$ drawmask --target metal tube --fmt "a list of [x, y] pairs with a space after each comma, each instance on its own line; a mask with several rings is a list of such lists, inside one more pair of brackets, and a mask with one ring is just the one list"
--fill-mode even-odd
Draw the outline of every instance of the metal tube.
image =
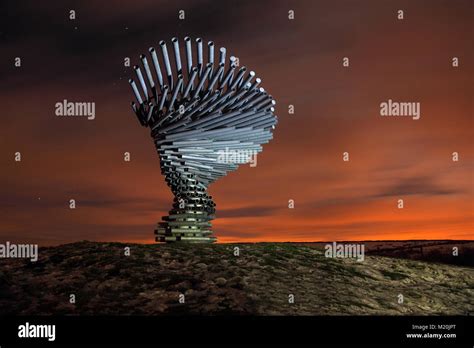
[[248, 124], [254, 128], [264, 129], [275, 125], [275, 119], [273, 118], [271, 119], [264, 120], [257, 122], [255, 122]]
[[235, 90], [233, 90], [229, 89], [225, 94], [223, 94], [214, 102], [202, 113], [199, 114], [199, 116], [201, 116], [209, 111], [213, 110], [218, 105], [226, 100], [235, 93]]
[[221, 89], [223, 89], [228, 82], [232, 77], [233, 73], [235, 69], [235, 65], [231, 65], [225, 76], [222, 80], [219, 87]]
[[183, 95], [183, 99], [187, 97], [193, 86], [195, 78], [196, 78], [198, 70], [197, 67], [193, 67], [195, 68], [192, 68], [192, 74], [188, 82], [188, 84]]
[[220, 92], [219, 90], [215, 90], [211, 97], [209, 97], [210, 93], [209, 92], [207, 93], [205, 98], [202, 100], [206, 101], [200, 106], [200, 110], [198, 111], [202, 111], [202, 107], [204, 106], [208, 106], [206, 105], [213, 102], [219, 97], [220, 94]]
[[220, 56], [219, 60], [219, 64], [221, 64], [225, 65], [226, 52], [226, 48], [222, 47], [221, 47], [219, 51]]
[[144, 121], [143, 123], [141, 109], [139, 108], [137, 108], [136, 104], [133, 102], [131, 102], [131, 106], [139, 122], [142, 126], [145, 126]]
[[257, 110], [259, 109], [268, 110], [268, 107], [273, 107], [276, 103], [275, 99], [270, 95], [270, 99], [269, 100], [265, 100], [254, 106]]
[[258, 103], [267, 98], [268, 98], [268, 96], [265, 92], [261, 91], [264, 89], [260, 88], [260, 95], [259, 95], [255, 98], [251, 100], [244, 106], [243, 110], [246, 110], [255, 108], [255, 106], [254, 105]]
[[163, 108], [166, 100], [167, 95], [169, 88], [166, 84], [165, 86], [164, 84], [162, 96], [160, 102], [158, 109], [160, 111], [162, 111]]
[[177, 76], [178, 75], [182, 74], [182, 69], [180, 53], [179, 43], [177, 38], [175, 36], [172, 40], [174, 48], [174, 52], [176, 65]]
[[223, 105], [219, 105], [217, 110], [223, 110], [226, 106], [230, 105], [240, 98], [241, 97], [249, 90], [244, 88], [241, 92], [236, 95], [235, 95], [224, 103]]
[[258, 90], [253, 90], [249, 89], [246, 96], [240, 101], [232, 106], [234, 109], [238, 108], [249, 101], [252, 98], [256, 95], [260, 93]]
[[208, 63], [212, 64], [211, 65], [211, 69], [209, 74], [209, 78], [212, 78], [214, 62], [214, 43], [211, 41], [209, 41], [208, 44]]
[[129, 82], [131, 86], [135, 96], [137, 100], [140, 105], [143, 104], [143, 101], [141, 96], [135, 83], [132, 79], [129, 79]]
[[146, 126], [146, 124], [144, 120], [143, 109], [142, 105], [141, 105], [137, 108], [136, 104], [133, 101], [131, 104], [133, 111], [134, 111], [139, 122], [142, 126]]
[[203, 45], [201, 37], [196, 39], [197, 47], [197, 65], [199, 70], [199, 74], [203, 73], [202, 72], [203, 62]]
[[155, 85], [148, 62], [146, 56], [142, 55], [140, 56], [143, 66], [144, 66], [148, 81], [152, 90], [155, 86]]
[[236, 104], [237, 104], [246, 99], [246, 94], [248, 97], [249, 91], [249, 89], [251, 85], [249, 82], [246, 86], [240, 89], [241, 92], [239, 94], [239, 98], [233, 101], [233, 103], [227, 105], [229, 109], [234, 109]]
[[157, 56], [156, 51], [153, 47], [150, 47], [149, 50], [150, 54], [151, 53], [153, 65], [154, 65], [155, 71], [157, 75], [158, 81], [160, 85], [160, 88], [162, 91], [163, 87], [163, 79], [162, 75], [161, 70]]
[[260, 135], [263, 131], [258, 129], [256, 130], [249, 127], [238, 129], [234, 127], [228, 127], [212, 130], [207, 130], [201, 129], [188, 131], [167, 135], [165, 139], [161, 141], [164, 142], [171, 140], [176, 140], [189, 138], [187, 137], [192, 136], [203, 134], [207, 137], [211, 136], [221, 137], [230, 136], [231, 138], [235, 135], [241, 134], [245, 134], [249, 136], [256, 136]]
[[183, 79], [182, 75], [179, 75], [178, 77], [178, 81], [176, 85], [172, 96], [169, 103], [168, 109], [174, 110], [174, 102], [175, 102], [179, 91], [180, 91], [182, 83], [183, 83]]
[[[189, 121], [190, 123], [186, 126], [189, 127], [195, 127], [195, 125], [199, 125], [203, 120], [207, 120], [210, 117], [219, 117], [222, 115], [219, 113], [217, 114], [213, 114], [209, 115], [204, 118], [198, 119], [193, 121]], [[185, 123], [185, 120], [181, 120], [178, 122], [180, 126], [181, 125]], [[172, 125], [166, 128], [172, 129], [176, 128], [175, 125]]]
[[185, 113], [186, 113], [190, 110], [195, 107], [195, 105], [199, 103], [200, 99], [198, 98], [196, 99], [189, 104], [185, 109]]
[[195, 107], [195, 103], [196, 105], [199, 101], [199, 99], [195, 99], [194, 102], [190, 103], [183, 113], [179, 112], [179, 111], [175, 113], [176, 114], [172, 116], [171, 113], [166, 116], [169, 117], [168, 124], [169, 126], [165, 128], [171, 127], [175, 128], [177, 127], [172, 127], [176, 124], [175, 120], [176, 122], [180, 117], [181, 116], [186, 114], [186, 112]]
[[203, 107], [204, 107], [213, 100], [215, 100], [215, 98], [210, 98], [204, 101], [197, 97], [198, 98], [194, 99], [199, 101], [192, 110], [191, 109], [187, 115], [189, 118], [194, 120], [198, 119], [200, 113]]
[[254, 115], [250, 117], [246, 117], [239, 120], [238, 119], [236, 123], [233, 123], [229, 124], [238, 127], [245, 127], [249, 125], [250, 122], [252, 124], [256, 122], [260, 122], [263, 120], [268, 120], [271, 116], [270, 114], [265, 112], [266, 111], [262, 111], [254, 112], [256, 111], [251, 111]]
[[200, 112], [204, 109], [203, 108], [207, 106], [207, 104], [211, 103], [212, 102], [218, 97], [219, 91], [215, 91], [215, 93], [209, 98], [205, 97], [200, 100], [201, 102], [196, 107], [197, 111]]
[[255, 105], [253, 107], [257, 109], [257, 110], [263, 108], [268, 104], [270, 106], [275, 104], [272, 104], [272, 100], [273, 102], [272, 96], [268, 96], [268, 98], [263, 100]]
[[244, 86], [251, 82], [251, 81], [255, 76], [256, 75], [254, 71], [250, 71], [248, 76], [246, 80], [244, 81], [243, 79], [242, 81], [239, 85], [239, 87], [243, 85]]
[[220, 64], [219, 68], [215, 75], [213, 76], [212, 80], [209, 84], [208, 91], [210, 91], [212, 90], [214, 85], [219, 77], [223, 72], [224, 68], [224, 64]]
[[[181, 113], [177, 112], [173, 112], [173, 110], [168, 109], [168, 111], [166, 115], [158, 122], [153, 126], [152, 131], [152, 136], [156, 136], [156, 131], [161, 134], [166, 132], [167, 130], [172, 128], [176, 128], [174, 122], [176, 120], [181, 116]], [[185, 109], [183, 114], [186, 114], [190, 109], [194, 108], [194, 106], [199, 100], [200, 99], [196, 99], [188, 105]], [[167, 126], [164, 128], [160, 129], [160, 127], [166, 120]], [[179, 90], [180, 88], [179, 87], [175, 90]], [[181, 74], [181, 78], [182, 80], [182, 76]]]
[[146, 123], [149, 123], [151, 119], [155, 105], [154, 105], [150, 103], [149, 106], [149, 111], [146, 119]]
[[139, 80], [141, 86], [144, 93], [144, 96], [145, 100], [148, 100], [148, 94], [147, 87], [140, 69], [138, 66], [134, 66], [134, 69]]
[[192, 53], [191, 40], [189, 37], [185, 37], [186, 53], [187, 60], [187, 64], [188, 80], [191, 74], [193, 64], [192, 61]]
[[238, 121], [234, 123], [231, 124], [234, 126], [239, 127], [243, 127], [248, 126], [255, 123], [261, 122], [267, 120], [272, 116], [268, 113], [264, 111], [260, 111], [256, 112], [254, 111], [250, 111], [248, 112], [254, 114], [250, 117], [246, 117], [235, 121]]
[[238, 85], [240, 81], [243, 77], [246, 71], [246, 67], [243, 67], [239, 69], [239, 73], [238, 74], [234, 80], [230, 88], [234, 88], [238, 87]]
[[211, 68], [211, 65], [209, 64], [208, 63], [205, 71], [194, 93], [193, 98], [196, 98], [198, 95], [203, 85], [206, 80]]
[[185, 139], [191, 135], [198, 135], [202, 133], [206, 130], [198, 129], [196, 130], [186, 131], [172, 134], [166, 135], [165, 139], [163, 139], [167, 141], [169, 140], [173, 140], [180, 139], [184, 138]]
[[261, 79], [260, 78], [256, 78], [255, 82], [252, 85], [250, 89], [251, 90], [252, 90], [256, 89], [259, 84], [261, 83]]
[[164, 60], [166, 70], [170, 89], [173, 89], [173, 79], [171, 67], [168, 53], [167, 48], [165, 41], [161, 40], [160, 43], [161, 48]]
[[239, 139], [239, 142], [243, 138], [251, 137], [255, 136], [259, 136], [262, 130], [254, 130], [249, 127], [238, 129], [234, 127], [228, 127], [224, 128], [220, 128], [215, 130], [206, 131], [206, 137], [211, 135], [216, 137], [218, 141], [223, 140], [228, 140]]
[[234, 111], [230, 113], [219, 117], [214, 117], [211, 119], [206, 118], [208, 117], [201, 119], [204, 121], [198, 120], [202, 122], [199, 125], [202, 127], [214, 127], [222, 125], [235, 120], [239, 120], [243, 118], [249, 117], [253, 117], [256, 115], [254, 111], [241, 112], [239, 111]]

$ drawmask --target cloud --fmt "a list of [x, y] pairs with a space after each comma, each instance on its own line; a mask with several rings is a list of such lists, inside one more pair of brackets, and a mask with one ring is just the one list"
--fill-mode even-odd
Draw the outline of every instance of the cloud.
[[459, 193], [460, 191], [443, 187], [435, 183], [434, 177], [424, 176], [418, 176], [420, 177], [405, 178], [401, 179], [393, 185], [383, 190], [379, 193], [374, 196], [375, 198], [382, 197], [402, 196], [413, 195], [450, 195]]

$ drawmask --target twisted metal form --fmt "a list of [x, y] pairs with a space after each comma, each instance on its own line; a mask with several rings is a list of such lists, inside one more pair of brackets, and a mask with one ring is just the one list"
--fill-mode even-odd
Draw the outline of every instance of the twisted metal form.
[[[253, 71], [248, 72], [245, 67], [237, 68], [237, 58], [230, 56], [226, 68], [226, 48], [219, 48], [219, 61], [215, 62], [214, 43], [210, 40], [207, 45], [207, 62], [204, 61], [202, 38], [195, 39], [195, 53], [193, 53], [192, 40], [185, 36], [184, 43], [185, 60], [181, 55], [181, 48], [177, 38], [171, 39], [174, 55], [174, 65], [170, 60], [167, 44], [163, 40], [159, 43], [161, 55], [152, 46], [149, 50], [150, 63], [145, 55], [140, 56], [142, 67], [134, 66], [139, 87], [133, 79], [129, 81], [136, 99], [131, 105], [141, 125], [150, 128], [160, 159], [161, 169], [168, 185], [175, 196], [172, 209], [155, 230], [157, 242], [213, 242], [217, 239], [212, 236], [210, 220], [215, 218], [215, 204], [207, 191], [208, 186], [217, 179], [238, 168], [238, 164], [249, 163], [250, 157], [245, 154], [262, 152], [262, 144], [270, 142], [277, 120], [274, 111], [275, 100], [260, 85], [261, 81]], [[243, 153], [243, 156], [222, 156], [229, 153], [235, 154]]]

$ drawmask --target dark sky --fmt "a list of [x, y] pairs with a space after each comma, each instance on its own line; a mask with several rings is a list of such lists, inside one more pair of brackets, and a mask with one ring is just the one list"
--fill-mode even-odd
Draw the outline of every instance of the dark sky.
[[[72, 2], [2, 1], [0, 8], [0, 149], [1, 173], [0, 240], [55, 244], [80, 240], [102, 240], [152, 242], [154, 225], [171, 208], [172, 196], [159, 170], [159, 160], [148, 130], [140, 126], [129, 106], [133, 96], [127, 81], [133, 72], [123, 64], [125, 56], [137, 64], [139, 55], [162, 39], [198, 37], [224, 47], [263, 80], [262, 85], [276, 98], [279, 121], [272, 142], [264, 146], [256, 168], [244, 166], [209, 187], [218, 208], [213, 228], [220, 241], [288, 241], [386, 239], [473, 239], [473, 67], [472, 45], [473, 1], [305, 1], [103, 1]], [[380, 117], [379, 104], [388, 100], [421, 102], [421, 119]], [[64, 100], [96, 103], [96, 120], [55, 116], [55, 104]], [[78, 201], [75, 211], [68, 208], [71, 197]], [[350, 58], [350, 68], [342, 67], [342, 57]], [[124, 151], [131, 152], [131, 162], [123, 162]], [[341, 161], [344, 150], [350, 153], [350, 162]], [[295, 104], [295, 115], [288, 115], [288, 104]], [[459, 151], [460, 161], [452, 162], [452, 152]], [[185, 10], [186, 20], [178, 20], [178, 10]], [[397, 199], [404, 199], [405, 209], [397, 209]], [[22, 162], [13, 161], [17, 150], [22, 153]], [[398, 9], [404, 10], [405, 20], [397, 20]], [[459, 67], [452, 68], [452, 57], [459, 57]], [[69, 20], [69, 10], [76, 10], [76, 20]], [[288, 20], [288, 10], [295, 10], [295, 20]], [[21, 68], [14, 67], [15, 57], [21, 57]], [[295, 200], [295, 209], [288, 209], [288, 199]]]

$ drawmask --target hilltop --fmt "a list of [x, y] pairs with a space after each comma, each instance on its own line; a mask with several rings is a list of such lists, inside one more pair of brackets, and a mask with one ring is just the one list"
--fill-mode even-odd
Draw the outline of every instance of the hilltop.
[[[0, 260], [0, 314], [122, 315], [136, 314], [151, 315], [203, 314], [272, 315], [462, 315], [474, 313], [474, 268], [367, 254], [363, 263], [352, 259], [333, 259], [324, 257], [324, 251], [311, 245], [288, 243], [226, 244], [200, 245], [152, 245], [90, 242], [86, 241], [54, 247], [40, 248], [38, 262], [9, 259]], [[76, 304], [69, 303], [70, 293], [75, 295]], [[125, 247], [130, 247], [130, 256], [124, 254]], [[180, 295], [184, 295], [184, 303], [179, 303]], [[289, 303], [290, 295], [294, 295], [294, 303]], [[405, 301], [398, 303], [400, 293]], [[234, 255], [237, 247], [239, 255]]]

